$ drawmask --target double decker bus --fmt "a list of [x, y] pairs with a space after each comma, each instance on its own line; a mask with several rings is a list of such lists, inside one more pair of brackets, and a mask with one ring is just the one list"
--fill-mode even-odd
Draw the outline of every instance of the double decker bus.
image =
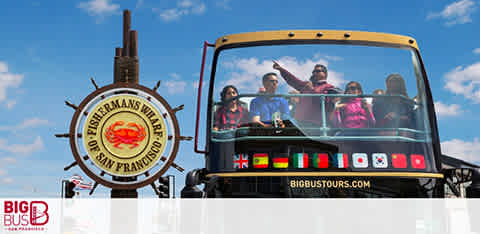
[[[205, 166], [188, 173], [181, 197], [270, 197], [304, 198], [317, 197], [411, 197], [422, 198], [445, 197], [446, 188], [459, 195], [459, 185], [478, 177], [476, 166], [451, 157], [442, 157], [432, 94], [416, 40], [411, 37], [384, 33], [352, 31], [312, 30], [296, 30], [292, 31], [273, 31], [233, 34], [218, 38], [214, 44], [205, 43], [199, 87], [195, 141], [195, 151], [205, 155]], [[205, 149], [200, 151], [198, 141], [202, 86], [206, 51], [208, 47], [214, 47], [207, 97], [205, 144]], [[470, 190], [470, 196], [478, 196], [476, 188], [478, 181], [474, 180]], [[203, 184], [203, 191], [197, 186]], [[320, 77], [315, 73], [324, 73]]]

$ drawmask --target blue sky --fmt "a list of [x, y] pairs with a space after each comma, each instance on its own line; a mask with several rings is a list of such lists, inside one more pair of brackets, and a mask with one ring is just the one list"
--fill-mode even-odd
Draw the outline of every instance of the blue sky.
[[[136, 1], [114, 0], [75, 0], [71, 1], [4, 1], [0, 18], [0, 177], [0, 197], [17, 196], [59, 197], [60, 180], [76, 173], [83, 174], [78, 167], [64, 173], [63, 168], [74, 160], [67, 139], [56, 139], [54, 133], [67, 133], [73, 110], [63, 105], [64, 99], [77, 104], [94, 89], [88, 78], [93, 77], [102, 86], [113, 82], [113, 62], [114, 48], [122, 45], [122, 10], [127, 8], [132, 11], [132, 29], [139, 31], [140, 83], [152, 88], [158, 80], [163, 80], [159, 92], [173, 107], [185, 103], [185, 109], [177, 113], [183, 135], [193, 137], [196, 90], [194, 85], [198, 78], [203, 40], [213, 41], [222, 35], [242, 32], [283, 29], [345, 29], [384, 32], [408, 35], [417, 39], [427, 71], [436, 104], [443, 153], [474, 162], [480, 162], [479, 114], [480, 84], [479, 1], [467, 0], [456, 1], [446, 0], [404, 1], [400, 2], [380, 1], [294, 1], [182, 0], [140, 0]], [[176, 162], [188, 170], [203, 167], [202, 156], [193, 152], [193, 142], [182, 142]], [[178, 191], [183, 183], [185, 175], [170, 169], [167, 174], [176, 175]], [[109, 196], [109, 189], [99, 186], [95, 196]], [[152, 196], [151, 188], [138, 189], [141, 196]]]

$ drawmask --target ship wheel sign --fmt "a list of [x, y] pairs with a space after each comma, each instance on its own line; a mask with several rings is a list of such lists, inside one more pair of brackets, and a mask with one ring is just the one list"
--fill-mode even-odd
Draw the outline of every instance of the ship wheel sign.
[[[66, 171], [76, 164], [91, 178], [95, 181], [94, 189], [99, 183], [105, 186], [116, 189], [135, 189], [150, 184], [154, 187], [154, 181], [164, 174], [170, 166], [182, 171], [181, 167], [175, 164], [174, 160], [178, 151], [180, 140], [191, 140], [191, 137], [181, 137], [179, 127], [175, 113], [183, 108], [183, 104], [174, 109], [155, 91], [161, 83], [159, 81], [153, 90], [141, 85], [133, 83], [116, 83], [99, 88], [93, 79], [91, 80], [97, 89], [89, 95], [77, 106], [66, 101], [66, 104], [75, 109], [68, 134], [57, 134], [56, 137], [68, 137], [75, 162], [65, 168]], [[134, 180], [125, 178], [135, 178]]]

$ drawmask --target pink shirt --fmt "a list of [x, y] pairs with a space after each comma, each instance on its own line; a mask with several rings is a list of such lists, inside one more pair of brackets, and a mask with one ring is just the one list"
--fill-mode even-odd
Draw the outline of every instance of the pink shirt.
[[351, 98], [341, 110], [336, 112], [334, 122], [337, 127], [350, 128], [364, 128], [371, 127], [375, 126], [375, 119], [372, 113], [371, 107], [372, 106], [368, 105], [369, 114], [362, 106], [362, 98]]

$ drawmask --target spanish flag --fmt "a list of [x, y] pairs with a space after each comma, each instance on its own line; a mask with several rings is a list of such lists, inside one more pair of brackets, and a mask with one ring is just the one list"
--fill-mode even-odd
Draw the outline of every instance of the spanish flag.
[[269, 159], [268, 158], [268, 154], [266, 153], [255, 153], [253, 156], [253, 167], [256, 168], [268, 168]]
[[288, 157], [277, 157], [273, 158], [273, 167], [276, 168], [288, 168]]

